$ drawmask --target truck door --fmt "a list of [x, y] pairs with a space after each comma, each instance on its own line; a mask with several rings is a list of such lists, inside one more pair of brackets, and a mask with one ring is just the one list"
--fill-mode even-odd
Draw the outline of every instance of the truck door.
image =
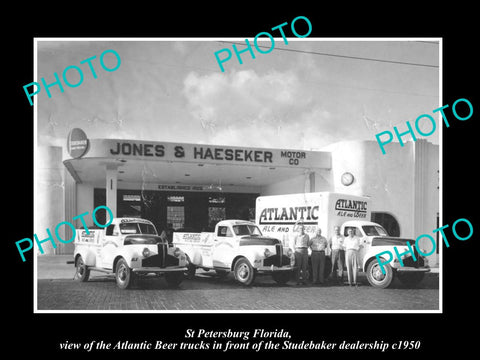
[[214, 241], [212, 258], [214, 267], [226, 268], [230, 268], [233, 259], [235, 254], [235, 249], [236, 245], [235, 238], [232, 231], [229, 226], [218, 226], [217, 231], [215, 235]]
[[119, 247], [123, 245], [121, 242], [121, 238], [120, 231], [117, 224], [106, 227], [105, 234], [102, 240], [101, 248], [97, 264], [101, 264], [100, 266], [108, 269], [112, 269], [113, 261], [115, 257], [118, 252]]

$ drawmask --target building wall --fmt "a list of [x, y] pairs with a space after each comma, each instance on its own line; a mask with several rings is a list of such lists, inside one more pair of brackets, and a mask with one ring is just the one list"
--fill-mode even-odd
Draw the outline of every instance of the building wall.
[[[84, 217], [87, 227], [94, 225], [91, 215], [94, 208], [94, 197], [93, 192], [94, 186], [91, 184], [86, 184], [82, 183], [77, 185], [77, 190], [76, 188], [77, 198], [77, 206], [76, 213], [80, 214], [88, 211], [89, 215]], [[77, 218], [75, 225], [77, 229], [82, 226], [81, 220]]]
[[[333, 178], [332, 191], [370, 197], [372, 201], [372, 211], [388, 213], [394, 216], [400, 225], [400, 236], [415, 239], [422, 234], [431, 234], [433, 229], [437, 228], [436, 219], [439, 208], [438, 172], [439, 166], [439, 146], [429, 143], [425, 140], [418, 140], [414, 142], [407, 142], [402, 148], [398, 142], [389, 144], [383, 156], [376, 141], [346, 141], [332, 144], [323, 149], [332, 152], [332, 174]], [[347, 171], [353, 174], [355, 179], [352, 185], [348, 186], [341, 185], [341, 175]], [[438, 264], [438, 258], [435, 254], [429, 257], [430, 265]], [[424, 245], [426, 250], [430, 250], [429, 240], [421, 240], [420, 246]]]
[[[387, 148], [387, 153], [383, 156], [376, 141], [345, 141], [332, 144], [321, 150], [331, 152], [331, 169], [318, 170], [260, 187], [232, 187], [224, 186], [223, 192], [232, 192], [259, 193], [263, 195], [288, 194], [316, 191], [330, 191], [371, 197], [373, 206], [372, 211], [388, 213], [394, 216], [400, 225], [400, 236], [414, 238], [422, 234], [431, 234], [433, 229], [437, 228], [437, 216], [439, 209], [438, 173], [439, 167], [439, 147], [424, 140], [418, 140], [414, 142], [407, 142], [403, 148], [397, 143], [390, 143]], [[95, 184], [84, 183], [75, 184], [62, 164], [62, 149], [58, 147], [39, 147], [38, 152], [37, 190], [36, 199], [36, 231], [41, 239], [46, 237], [45, 228], [55, 229], [56, 224], [62, 221], [71, 221], [72, 217], [85, 212], [91, 213], [94, 208], [94, 197], [93, 192], [95, 187], [105, 188], [105, 183]], [[124, 183], [119, 181], [118, 189], [137, 189], [154, 190], [158, 189], [157, 184]], [[341, 182], [341, 175], [346, 172], [352, 173], [355, 179], [352, 185], [344, 186]], [[54, 251], [50, 244], [45, 243], [44, 249], [45, 253], [63, 253], [70, 250], [67, 245]], [[428, 251], [432, 248], [427, 239], [420, 244]], [[87, 226], [93, 226], [92, 216], [85, 216]], [[438, 261], [435, 255], [428, 259], [434, 264]], [[60, 231], [61, 237], [66, 238], [63, 226]], [[75, 227], [81, 226], [80, 220], [76, 220]]]
[[[62, 148], [51, 146], [40, 146], [37, 148], [36, 165], [36, 179], [37, 191], [35, 195], [35, 213], [34, 220], [35, 224], [34, 231], [40, 241], [49, 237], [45, 229], [49, 228], [54, 237], [56, 225], [64, 220], [64, 167], [62, 163]], [[55, 241], [57, 248], [55, 249], [50, 241], [42, 244], [43, 254], [58, 254], [62, 253], [62, 243]], [[66, 239], [63, 225], [58, 232], [62, 239]], [[37, 247], [37, 254], [41, 254], [40, 249]]]
[[265, 186], [261, 187], [261, 194], [262, 196], [282, 194], [290, 194], [297, 193], [310, 192], [310, 176], [307, 172], [306, 174], [290, 178], [291, 179], [281, 181]]

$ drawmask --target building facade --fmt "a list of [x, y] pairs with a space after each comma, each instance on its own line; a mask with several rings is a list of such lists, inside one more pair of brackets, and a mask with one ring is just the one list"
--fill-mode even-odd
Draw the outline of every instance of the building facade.
[[[69, 221], [76, 216], [86, 212], [90, 214], [98, 205], [107, 205], [116, 216], [137, 216], [151, 220], [159, 230], [171, 228], [192, 231], [209, 231], [219, 220], [231, 218], [255, 220], [255, 200], [258, 196], [323, 191], [337, 192], [370, 197], [372, 201], [372, 220], [381, 224], [393, 235], [412, 238], [429, 233], [439, 226], [439, 147], [424, 140], [409, 142], [402, 147], [398, 143], [390, 144], [386, 155], [382, 155], [375, 141], [344, 141], [332, 144], [317, 151], [253, 148], [113, 139], [87, 139], [81, 131], [68, 138], [66, 147], [39, 147], [36, 158], [36, 218], [35, 228], [40, 239], [42, 234], [40, 229], [53, 228], [61, 221]], [[44, 253], [68, 254], [73, 252], [73, 243], [58, 244], [56, 249], [44, 247]], [[65, 240], [71, 237], [70, 228], [62, 227], [60, 233]], [[428, 258], [432, 266], [438, 265], [438, 252]], [[98, 221], [104, 224], [105, 214], [100, 211], [96, 214]], [[93, 226], [91, 216], [85, 216], [87, 226]], [[82, 225], [79, 218], [74, 225], [78, 227]], [[424, 243], [426, 250], [432, 246]]]

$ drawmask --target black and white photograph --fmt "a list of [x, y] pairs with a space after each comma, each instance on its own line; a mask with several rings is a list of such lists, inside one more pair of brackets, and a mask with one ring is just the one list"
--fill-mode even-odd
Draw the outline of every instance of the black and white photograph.
[[[439, 204], [441, 143], [434, 110], [441, 107], [440, 83], [442, 42], [439, 38], [371, 39], [327, 39], [292, 36], [285, 38], [266, 34], [250, 39], [37, 39], [37, 83], [27, 89], [36, 103], [36, 240], [37, 311], [45, 311], [361, 311], [441, 311], [441, 241]], [[300, 17], [294, 22], [303, 36], [311, 25], [308, 18]], [[457, 104], [459, 114], [468, 115], [468, 103]]]
[[279, 4], [262, 13], [259, 4], [182, 4], [182, 10], [160, 4], [100, 4], [57, 7], [53, 3], [28, 6], [12, 15], [15, 25], [5, 22], [5, 108], [3, 154], [5, 251], [2, 283], [9, 323], [14, 326], [3, 341], [5, 351], [34, 348], [37, 356], [167, 357], [290, 356], [314, 357], [391, 356], [426, 358], [449, 352], [474, 353], [476, 343], [469, 323], [475, 324], [478, 218], [476, 209], [478, 101], [474, 11], [459, 3], [422, 10], [419, 6], [358, 4], [327, 7], [322, 3], [299, 10]]

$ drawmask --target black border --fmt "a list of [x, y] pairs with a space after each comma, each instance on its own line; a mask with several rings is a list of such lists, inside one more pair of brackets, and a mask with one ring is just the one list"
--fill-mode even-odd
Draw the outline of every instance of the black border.
[[[149, 4], [126, 9], [119, 2], [101, 8], [96, 4], [85, 4], [79, 8], [29, 6], [9, 29], [3, 29], [7, 38], [4, 56], [8, 85], [3, 89], [9, 116], [4, 121], [5, 134], [9, 139], [3, 150], [8, 188], [15, 190], [7, 190], [8, 212], [7, 236], [5, 240], [4, 296], [8, 301], [7, 314], [12, 314], [16, 331], [7, 330], [6, 344], [17, 351], [26, 345], [42, 354], [71, 355], [58, 352], [58, 341], [88, 341], [93, 339], [109, 341], [128, 340], [183, 340], [185, 329], [206, 326], [213, 329], [231, 329], [252, 330], [261, 326], [267, 329], [288, 329], [296, 340], [387, 340], [422, 340], [422, 349], [407, 356], [422, 356], [453, 350], [474, 350], [474, 329], [469, 328], [470, 320], [475, 314], [477, 231], [470, 240], [463, 242], [452, 240], [450, 248], [444, 250], [443, 314], [155, 314], [33, 314], [33, 262], [31, 256], [22, 264], [13, 242], [33, 232], [33, 108], [28, 106], [22, 86], [33, 80], [33, 37], [168, 37], [251, 36], [300, 15], [308, 17], [313, 25], [312, 37], [443, 37], [443, 104], [451, 104], [459, 98], [468, 98], [473, 105], [475, 115], [465, 122], [453, 120], [449, 129], [444, 127], [443, 184], [443, 224], [451, 224], [459, 218], [468, 218], [476, 228], [480, 222], [472, 206], [477, 200], [477, 147], [474, 139], [480, 110], [475, 82], [479, 79], [475, 37], [477, 23], [474, 18], [475, 8], [453, 3], [449, 9], [424, 9], [404, 3], [391, 3], [378, 7], [359, 5], [357, 9], [342, 3], [338, 9], [331, 9], [320, 3], [313, 9], [296, 10], [278, 4], [265, 12], [243, 3], [201, 4], [197, 10], [185, 3], [178, 11], [158, 3], [154, 11]], [[109, 323], [109, 330], [95, 328], [91, 323]], [[131, 356], [145, 356], [139, 352], [125, 352]], [[155, 356], [164, 356], [168, 353], [149, 352]]]

